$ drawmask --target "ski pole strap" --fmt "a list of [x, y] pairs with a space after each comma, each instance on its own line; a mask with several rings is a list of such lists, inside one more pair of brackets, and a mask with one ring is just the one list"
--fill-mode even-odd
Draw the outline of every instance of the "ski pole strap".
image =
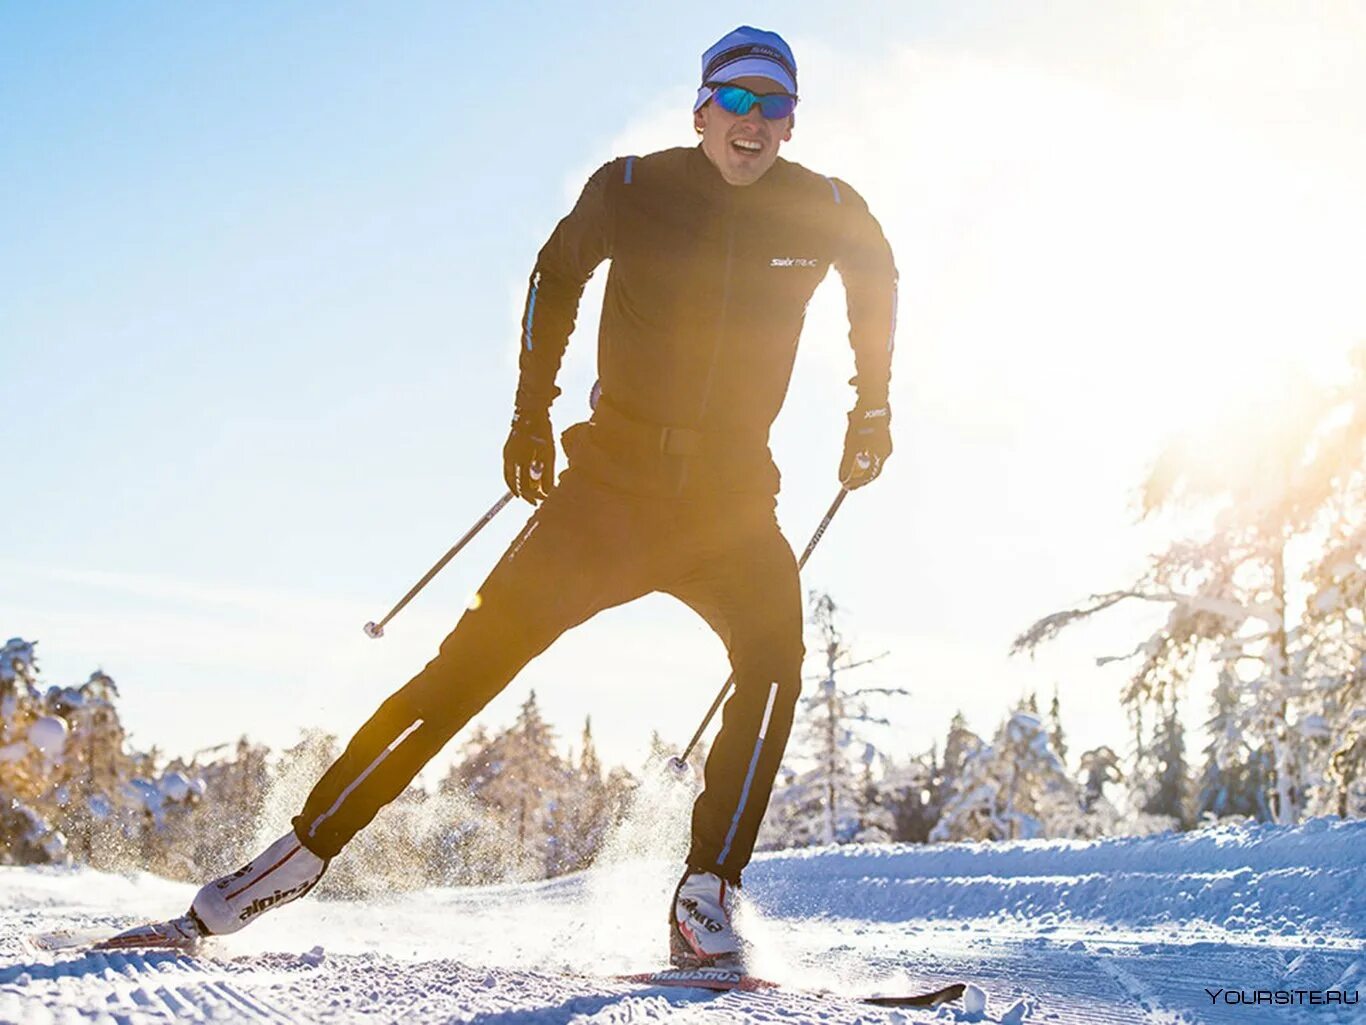
[[[669, 761], [677, 768], [685, 765], [688, 757], [700, 740], [707, 727], [724, 701], [735, 679], [733, 672], [726, 680], [682, 753]], [[798, 562], [798, 571], [802, 569], [815, 549], [849, 492], [847, 488], [841, 486], [840, 490], [820, 522]]]
[[383, 627], [402, 610], [459, 551], [481, 531], [513, 498], [512, 491], [507, 491], [503, 495], [405, 595], [378, 624], [372, 622], [365, 625], [364, 630], [367, 635], [376, 639], [383, 636]]

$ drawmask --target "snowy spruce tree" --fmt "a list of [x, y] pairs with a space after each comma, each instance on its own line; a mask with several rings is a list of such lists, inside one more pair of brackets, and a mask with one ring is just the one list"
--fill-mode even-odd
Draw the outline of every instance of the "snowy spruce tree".
[[1197, 783], [1193, 815], [1198, 822], [1206, 823], [1221, 820], [1270, 819], [1265, 761], [1260, 751], [1248, 746], [1240, 726], [1242, 717], [1238, 708], [1241, 692], [1230, 666], [1222, 666], [1219, 671], [1211, 700], [1211, 715], [1204, 725], [1208, 740], [1203, 752], [1203, 760]]
[[1303, 729], [1311, 738], [1310, 762], [1314, 772], [1310, 785], [1309, 806], [1314, 813], [1358, 817], [1366, 816], [1366, 457], [1366, 348], [1357, 353], [1356, 373], [1335, 409], [1336, 419], [1319, 440], [1318, 457], [1322, 507], [1327, 513], [1320, 544], [1304, 578], [1308, 593], [1298, 643], [1304, 680]]
[[1174, 829], [1188, 828], [1190, 823], [1189, 800], [1190, 785], [1185, 754], [1185, 733], [1180, 717], [1178, 700], [1173, 695], [1164, 709], [1140, 761], [1136, 786], [1141, 792], [1141, 812], [1168, 820]]
[[[261, 818], [270, 787], [271, 769], [269, 749], [242, 736], [238, 741], [199, 753], [181, 768], [182, 773], [201, 789], [202, 798], [180, 844], [185, 848], [184, 856], [196, 866], [198, 875], [212, 877], [237, 867], [255, 853], [256, 825]], [[199, 754], [211, 756], [203, 763], [198, 762]]]
[[576, 771], [555, 749], [554, 732], [544, 719], [532, 690], [511, 727], [487, 739], [481, 747], [468, 746], [463, 760], [454, 768], [446, 786], [459, 788], [483, 810], [486, 825], [506, 834], [533, 876], [546, 876], [565, 869], [577, 859], [572, 847], [562, 834], [574, 817], [565, 806], [576, 781]]
[[888, 760], [870, 739], [870, 727], [889, 725], [887, 719], [870, 712], [871, 700], [909, 695], [903, 688], [841, 686], [840, 675], [882, 658], [855, 659], [839, 627], [837, 606], [828, 594], [813, 591], [808, 598], [817, 637], [814, 653], [822, 665], [813, 691], [801, 699], [788, 758], [776, 781], [760, 843], [765, 848], [803, 846], [820, 843], [874, 842], [889, 840], [896, 829], [890, 797], [882, 792], [880, 781]]
[[64, 753], [67, 728], [64, 721], [46, 714], [38, 688], [38, 668], [34, 642], [12, 637], [0, 650], [0, 861], [13, 864], [63, 862], [69, 858], [67, 840], [54, 823], [55, 813], [51, 778]]
[[960, 793], [967, 764], [985, 745], [983, 739], [968, 728], [964, 714], [958, 710], [951, 720], [945, 742], [944, 753], [940, 772], [937, 782], [936, 802], [942, 809]]
[[548, 836], [549, 807], [570, 774], [568, 767], [555, 751], [553, 731], [543, 718], [533, 690], [521, 707], [513, 725], [493, 738], [485, 749], [466, 765], [469, 771], [465, 781], [467, 792], [485, 806], [496, 810], [504, 819], [517, 843], [527, 850], [543, 849]]
[[1055, 685], [1048, 717], [1048, 723], [1050, 744], [1053, 750], [1066, 765], [1067, 759], [1067, 748], [1061, 718], [1060, 701], [1058, 689]]
[[1080, 773], [1079, 778], [1083, 819], [1081, 835], [1087, 838], [1093, 838], [1115, 834], [1121, 817], [1114, 803], [1107, 794], [1105, 788], [1109, 785], [1125, 782], [1120, 756], [1107, 744], [1084, 752], [1080, 757]]
[[483, 724], [476, 723], [463, 740], [458, 757], [438, 786], [438, 798], [457, 811], [438, 832], [430, 853], [428, 871], [434, 879], [446, 885], [467, 885], [538, 878], [541, 873], [533, 858], [524, 850], [506, 824], [502, 810], [481, 800], [478, 793], [490, 775], [489, 751], [494, 738]]
[[126, 749], [124, 729], [116, 707], [118, 690], [113, 678], [98, 670], [78, 687], [50, 687], [44, 697], [44, 707], [51, 715], [60, 717], [69, 728], [61, 766], [50, 776], [56, 785], [53, 795], [56, 805], [55, 820], [67, 836], [76, 858], [102, 868], [121, 868], [140, 860], [143, 834], [155, 829], [155, 787], [144, 778], [152, 773], [150, 761]]
[[952, 797], [947, 800], [931, 836], [931, 841], [998, 840], [1079, 836], [1083, 829], [1080, 797], [1059, 756], [1050, 748], [1048, 728], [1037, 714], [1021, 709], [1007, 717], [989, 745], [981, 747], [967, 755]]
[[[1238, 696], [1231, 706], [1237, 732], [1265, 768], [1265, 803], [1272, 820], [1294, 824], [1314, 799], [1319, 807], [1333, 806], [1329, 792], [1344, 793], [1331, 768], [1336, 752], [1355, 751], [1351, 725], [1359, 703], [1352, 695], [1363, 650], [1346, 586], [1364, 562], [1357, 537], [1362, 515], [1362, 476], [1366, 469], [1366, 356], [1359, 354], [1354, 373], [1331, 391], [1299, 388], [1294, 405], [1264, 403], [1237, 428], [1170, 446], [1143, 485], [1143, 515], [1184, 513], [1207, 525], [1154, 557], [1148, 570], [1127, 588], [1095, 595], [1079, 606], [1044, 616], [1017, 639], [1013, 651], [1029, 652], [1075, 623], [1126, 601], [1166, 607], [1167, 618], [1129, 653], [1099, 661], [1130, 661], [1136, 666], [1121, 698], [1139, 723], [1144, 709], [1157, 728], [1170, 731], [1164, 712], [1197, 675], [1213, 680], [1223, 670]], [[1317, 589], [1304, 610], [1290, 600], [1302, 581]], [[1292, 393], [1286, 382], [1277, 382], [1278, 398]], [[1217, 794], [1218, 784], [1205, 778], [1202, 789]], [[1139, 737], [1138, 754], [1143, 755], [1149, 738]]]
[[598, 756], [591, 726], [591, 719], [586, 717], [577, 760], [572, 753], [566, 762], [569, 772], [553, 805], [550, 826], [550, 844], [546, 858], [547, 875], [554, 876], [589, 867], [605, 843], [612, 828], [619, 821], [626, 798], [632, 790], [634, 782], [624, 770], [606, 772]]
[[879, 788], [892, 819], [891, 839], [902, 842], [926, 843], [940, 813], [939, 793], [940, 771], [936, 750], [919, 757], [912, 757], [905, 761], [894, 760], [887, 769]]
[[112, 870], [148, 864], [148, 851], [161, 850], [173, 820], [185, 821], [198, 794], [194, 782], [183, 774], [158, 772], [155, 756], [129, 747], [117, 707], [118, 690], [113, 678], [98, 670], [80, 685], [41, 687], [33, 643], [16, 638], [0, 649], [0, 802], [0, 831], [6, 857], [18, 862], [77, 861]]

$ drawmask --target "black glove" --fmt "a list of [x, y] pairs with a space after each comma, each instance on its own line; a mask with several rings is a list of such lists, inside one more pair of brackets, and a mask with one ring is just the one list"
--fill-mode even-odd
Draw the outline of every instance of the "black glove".
[[847, 490], [854, 490], [877, 478], [893, 448], [890, 431], [890, 407], [885, 403], [876, 407], [859, 406], [848, 414], [848, 426], [839, 473], [840, 482]]
[[529, 413], [518, 411], [514, 416], [511, 430], [503, 451], [505, 481], [510, 491], [534, 505], [546, 497], [553, 488], [555, 479], [555, 447], [552, 427], [547, 412]]

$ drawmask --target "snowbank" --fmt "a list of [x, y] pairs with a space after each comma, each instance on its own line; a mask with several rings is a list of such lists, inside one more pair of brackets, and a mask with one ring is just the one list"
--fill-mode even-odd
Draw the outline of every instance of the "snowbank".
[[822, 848], [760, 856], [745, 875], [746, 890], [765, 912], [777, 915], [848, 917], [884, 922], [917, 919], [965, 919], [1006, 916], [1027, 920], [1070, 920], [1143, 927], [1200, 925], [1261, 934], [1308, 932], [1345, 938], [1366, 938], [1366, 822], [1317, 819], [1293, 828], [1264, 825], [1224, 827], [1190, 833], [1087, 841], [1019, 841], [998, 844], [888, 845], [858, 848]]

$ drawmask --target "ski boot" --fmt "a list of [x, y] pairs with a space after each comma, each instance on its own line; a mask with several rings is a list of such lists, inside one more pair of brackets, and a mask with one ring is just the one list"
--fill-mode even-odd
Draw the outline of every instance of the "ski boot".
[[204, 935], [221, 935], [237, 931], [266, 911], [302, 897], [314, 887], [326, 870], [327, 863], [301, 844], [292, 830], [237, 871], [203, 886], [194, 898], [187, 916]]
[[202, 925], [192, 911], [182, 916], [164, 921], [147, 923], [126, 930], [106, 939], [99, 940], [92, 945], [95, 950], [110, 950], [155, 948], [194, 951], [207, 934]]
[[733, 928], [728, 902], [733, 886], [712, 873], [698, 871], [689, 867], [685, 872], [675, 892], [670, 917], [670, 962], [680, 969], [717, 968], [743, 972], [743, 961], [740, 942]]

